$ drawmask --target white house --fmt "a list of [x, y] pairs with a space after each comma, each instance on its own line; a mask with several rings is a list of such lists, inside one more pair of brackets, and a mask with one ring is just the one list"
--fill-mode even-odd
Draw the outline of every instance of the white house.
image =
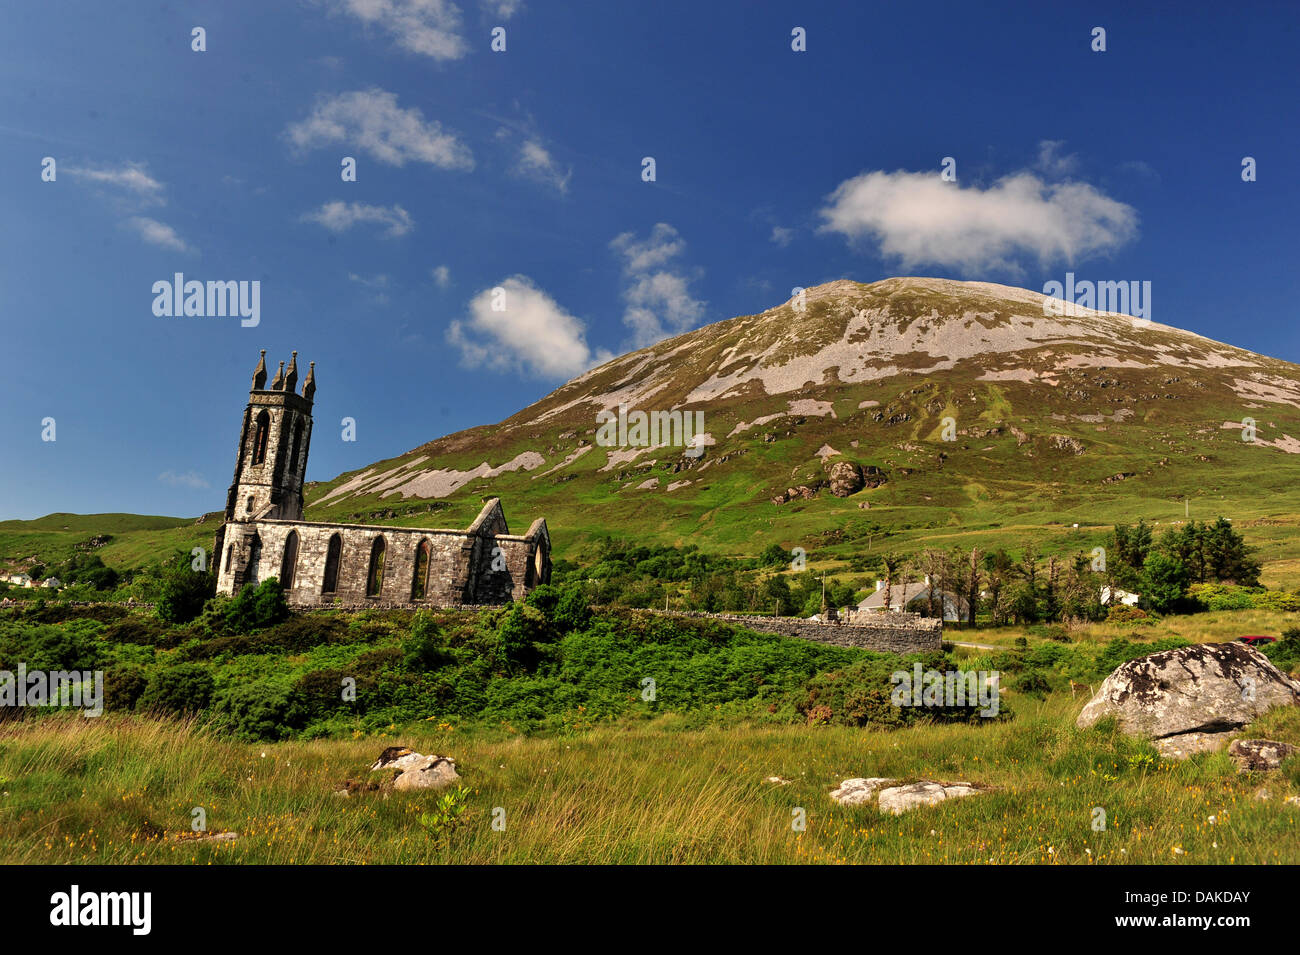
[[[895, 583], [890, 589], [890, 607], [885, 607], [884, 581], [876, 580], [876, 590], [858, 605], [858, 612], [881, 612], [886, 611], [918, 613], [924, 615], [928, 613], [930, 584], [928, 579], [923, 583]], [[955, 593], [935, 589], [934, 600], [937, 609], [942, 601], [942, 617], [947, 622], [960, 622], [966, 618], [969, 602]]]
[[1141, 595], [1118, 588], [1113, 589], [1108, 585], [1100, 587], [1100, 601], [1102, 605], [1107, 606], [1115, 604], [1121, 604], [1127, 606], [1137, 606]]

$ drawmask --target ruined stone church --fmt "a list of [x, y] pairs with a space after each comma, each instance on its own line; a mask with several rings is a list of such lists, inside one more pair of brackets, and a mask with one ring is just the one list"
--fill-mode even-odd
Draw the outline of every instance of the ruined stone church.
[[303, 488], [312, 427], [312, 410], [316, 384], [313, 361], [299, 394], [296, 351], [286, 369], [283, 361], [269, 389], [263, 349], [244, 414], [233, 481], [227, 497], [223, 523], [216, 533], [217, 592], [230, 595], [270, 577], [278, 577], [292, 608], [420, 607], [502, 603], [519, 599], [551, 577], [550, 542], [546, 522], [539, 517], [524, 536], [510, 535], [499, 498], [490, 498], [467, 530], [434, 529], [309, 522], [303, 520]]

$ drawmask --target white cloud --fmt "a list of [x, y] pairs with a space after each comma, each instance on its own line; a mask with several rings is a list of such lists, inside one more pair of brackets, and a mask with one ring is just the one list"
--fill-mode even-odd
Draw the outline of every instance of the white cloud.
[[136, 216], [128, 219], [126, 224], [132, 229], [145, 241], [151, 244], [176, 251], [185, 252], [192, 251], [191, 247], [179, 236], [173, 227], [152, 218]]
[[572, 168], [563, 171], [546, 148], [536, 139], [529, 139], [522, 144], [516, 171], [520, 175], [553, 187], [563, 194], [567, 192], [569, 181], [572, 175]]
[[390, 207], [334, 200], [324, 204], [318, 209], [303, 216], [301, 220], [319, 224], [331, 231], [340, 233], [358, 224], [377, 224], [387, 228], [386, 237], [393, 238], [404, 236], [414, 228], [413, 220], [403, 207], [396, 205]]
[[1078, 166], [1077, 157], [1072, 154], [1064, 155], [1060, 153], [1065, 141], [1055, 140], [1044, 140], [1039, 143], [1039, 150], [1036, 167], [1048, 176], [1055, 178], [1065, 177], [1075, 172]]
[[774, 226], [771, 233], [770, 240], [774, 243], [782, 247], [788, 246], [794, 237], [794, 230], [789, 228]]
[[468, 50], [468, 45], [460, 32], [462, 24], [460, 9], [448, 0], [333, 0], [332, 8], [383, 30], [392, 36], [400, 47], [410, 52], [443, 61], [460, 59]]
[[523, 0], [482, 0], [482, 5], [487, 12], [508, 20], [522, 9], [524, 5]]
[[515, 275], [502, 281], [498, 287], [504, 291], [504, 309], [498, 312], [491, 307], [498, 298], [493, 289], [483, 290], [470, 301], [468, 317], [451, 322], [446, 338], [461, 350], [464, 362], [471, 367], [485, 366], [499, 370], [516, 370], [542, 378], [570, 378], [614, 356], [602, 349], [593, 349], [587, 344], [585, 323], [562, 308], [527, 276]]
[[610, 247], [624, 257], [625, 273], [629, 283], [624, 292], [626, 307], [623, 321], [632, 331], [635, 344], [642, 347], [687, 330], [699, 324], [704, 316], [705, 303], [692, 297], [689, 288], [689, 278], [676, 269], [663, 268], [684, 250], [685, 243], [674, 228], [666, 223], [657, 223], [646, 239], [637, 239], [632, 232], [623, 233], [610, 242]]
[[211, 486], [202, 476], [193, 471], [179, 473], [169, 470], [158, 475], [158, 480], [166, 484], [177, 487], [185, 487], [193, 489], [207, 489]]
[[64, 167], [62, 171], [70, 175], [96, 183], [124, 189], [136, 196], [138, 200], [148, 203], [163, 203], [163, 184], [149, 174], [144, 164], [128, 162], [117, 168]]
[[337, 144], [360, 147], [381, 162], [400, 167], [409, 161], [426, 163], [445, 169], [473, 169], [474, 161], [471, 151], [454, 132], [447, 131], [435, 120], [426, 121], [418, 108], [403, 109], [397, 105], [397, 94], [376, 88], [363, 91], [352, 91], [318, 101], [309, 117], [288, 127], [285, 135], [299, 150]]
[[445, 289], [450, 285], [451, 279], [451, 275], [449, 267], [445, 265], [439, 265], [431, 270], [431, 275], [439, 288]]
[[1028, 253], [1043, 263], [1060, 258], [1069, 262], [1094, 254], [1109, 252], [1136, 236], [1137, 213], [1132, 207], [1108, 197], [1088, 184], [1076, 182], [1049, 184], [1025, 170], [1000, 179], [985, 190], [942, 181], [936, 173], [882, 172], [864, 173], [839, 184], [820, 213], [825, 221], [821, 230], [841, 233], [851, 240], [875, 239], [884, 255], [898, 259], [904, 267], [926, 264], [946, 265], [970, 274], [990, 269], [1018, 270], [1017, 259]]

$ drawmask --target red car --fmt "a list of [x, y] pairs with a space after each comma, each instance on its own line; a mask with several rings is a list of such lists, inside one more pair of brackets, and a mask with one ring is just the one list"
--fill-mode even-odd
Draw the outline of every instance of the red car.
[[1245, 643], [1253, 647], [1258, 647], [1265, 644], [1271, 643], [1276, 641], [1275, 637], [1263, 635], [1246, 635], [1238, 638], [1240, 642]]

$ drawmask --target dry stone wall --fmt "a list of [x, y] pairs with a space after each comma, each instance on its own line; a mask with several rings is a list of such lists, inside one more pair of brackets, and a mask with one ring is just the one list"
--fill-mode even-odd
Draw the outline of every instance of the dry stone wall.
[[942, 620], [903, 613], [884, 613], [877, 615], [880, 619], [867, 624], [824, 623], [789, 617], [761, 617], [731, 614], [715, 614], [695, 612], [673, 612], [655, 611], [664, 615], [700, 619], [714, 619], [756, 630], [834, 645], [901, 654], [940, 650], [942, 642]]

